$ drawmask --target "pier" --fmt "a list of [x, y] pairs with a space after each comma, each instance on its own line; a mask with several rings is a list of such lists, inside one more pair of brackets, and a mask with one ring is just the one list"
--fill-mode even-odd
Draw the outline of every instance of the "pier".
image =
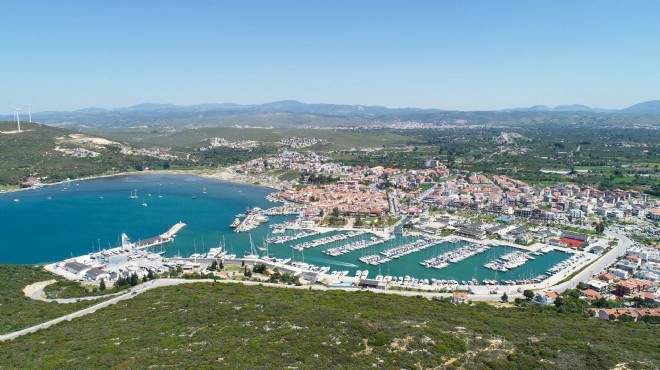
[[352, 231], [345, 234], [339, 234], [323, 238], [318, 239], [300, 244], [292, 245], [291, 248], [302, 251], [303, 249], [312, 248], [339, 241], [347, 239], [354, 237], [360, 236], [366, 233], [365, 231]]
[[177, 233], [186, 226], [188, 226], [186, 224], [182, 222], [178, 222], [178, 223], [172, 226], [169, 230], [164, 233], [160, 235], [160, 237], [165, 238], [173, 238], [176, 234]]
[[138, 241], [133, 244], [134, 249], [145, 249], [164, 244], [168, 243], [174, 240], [174, 238], [178, 232], [186, 226], [187, 226], [184, 222], [179, 222], [172, 226], [169, 230], [164, 233], [154, 237]]

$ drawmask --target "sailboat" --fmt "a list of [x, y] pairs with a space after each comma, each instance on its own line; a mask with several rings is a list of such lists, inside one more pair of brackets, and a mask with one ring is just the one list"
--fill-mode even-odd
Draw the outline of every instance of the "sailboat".
[[244, 256], [244, 258], [253, 259], [259, 259], [259, 255], [258, 255], [256, 250], [252, 239], [251, 234], [249, 234], [250, 244], [250, 252], [246, 252]]
[[259, 251], [266, 252], [266, 255], [268, 255], [268, 243], [265, 242], [262, 237], [262, 246], [257, 248]]
[[148, 205], [144, 199], [143, 197], [142, 202], [142, 204], [141, 205], [145, 207], [148, 206]]
[[133, 190], [132, 192], [131, 190], [131, 195], [128, 197], [131, 199], [136, 199], [138, 198], [137, 194], [137, 190]]

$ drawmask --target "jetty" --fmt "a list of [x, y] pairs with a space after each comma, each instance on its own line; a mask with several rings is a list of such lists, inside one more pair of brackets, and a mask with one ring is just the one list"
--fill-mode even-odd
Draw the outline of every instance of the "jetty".
[[[335, 257], [354, 251], [371, 247], [372, 246], [383, 243], [386, 239], [375, 236], [373, 236], [369, 241], [365, 240], [360, 240], [347, 244], [336, 247], [330, 248], [321, 252], [325, 253], [324, 254]], [[395, 237], [391, 237], [391, 239]]]
[[449, 266], [449, 263], [457, 263], [476, 255], [487, 251], [490, 247], [486, 245], [470, 244], [470, 245], [451, 251], [443, 253], [436, 257], [422, 261], [420, 264], [425, 267], [439, 269]]
[[172, 238], [182, 229], [187, 225], [181, 221], [176, 224], [172, 226], [169, 230], [164, 233], [160, 235], [160, 237], [165, 238]]
[[366, 233], [365, 231], [352, 231], [345, 234], [339, 234], [310, 241], [304, 243], [298, 244], [291, 246], [291, 248], [302, 251], [303, 249], [312, 248], [335, 242], [347, 239], [354, 237], [360, 236]]
[[321, 233], [317, 231], [303, 231], [293, 235], [287, 235], [267, 238], [266, 241], [267, 243], [282, 244], [293, 241], [303, 238], [313, 236]]
[[415, 253], [430, 247], [438, 243], [434, 240], [427, 238], [423, 238], [410, 243], [402, 245], [386, 250], [380, 252], [380, 254], [388, 258], [393, 259], [399, 258], [408, 254]]
[[[170, 228], [169, 230], [164, 233], [154, 237], [137, 241], [132, 246], [136, 249], [145, 249], [165, 244], [173, 241], [177, 233], [187, 225], [183, 222], [179, 222]], [[122, 246], [126, 247], [126, 241], [122, 241]], [[126, 235], [122, 234], [122, 240]]]

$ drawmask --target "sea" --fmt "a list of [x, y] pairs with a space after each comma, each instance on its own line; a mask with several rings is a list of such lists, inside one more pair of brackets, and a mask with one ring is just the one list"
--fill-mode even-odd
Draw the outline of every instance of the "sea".
[[[166, 231], [178, 221], [188, 225], [178, 233], [173, 243], [154, 248], [168, 256], [189, 256], [194, 253], [205, 253], [210, 249], [222, 245], [231, 253], [241, 256], [253, 247], [266, 247], [265, 239], [273, 235], [271, 226], [292, 220], [296, 216], [271, 216], [269, 221], [248, 233], [235, 233], [229, 226], [236, 217], [253, 207], [265, 209], [281, 204], [264, 199], [273, 189], [261, 186], [236, 183], [189, 175], [142, 174], [111, 177], [69, 182], [19, 192], [0, 194], [0, 264], [41, 264], [53, 262], [119, 245], [121, 233], [126, 233], [134, 241], [153, 237]], [[334, 232], [305, 238], [282, 244], [267, 244], [268, 249], [258, 253], [310, 263], [320, 266], [330, 266], [332, 270], [348, 271], [352, 275], [358, 270], [369, 270], [369, 276], [384, 275], [402, 276], [409, 275], [417, 278], [465, 280], [476, 279], [514, 280], [531, 278], [544, 273], [551, 266], [569, 257], [566, 253], [555, 251], [537, 257], [518, 268], [505, 272], [496, 272], [486, 268], [483, 264], [515, 249], [510, 247], [493, 245], [490, 250], [439, 270], [422, 267], [419, 262], [468, 244], [464, 242], [451, 243], [446, 242], [377, 266], [367, 265], [359, 261], [360, 256], [373, 254], [412, 241], [413, 237], [401, 236], [369, 248], [334, 257], [321, 253], [327, 248], [371, 237], [363, 235], [324, 246], [297, 251], [290, 246], [338, 233]]]

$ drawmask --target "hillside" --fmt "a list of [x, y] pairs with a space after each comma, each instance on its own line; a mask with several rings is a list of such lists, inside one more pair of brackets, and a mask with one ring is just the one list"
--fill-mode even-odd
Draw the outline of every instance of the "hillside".
[[[41, 281], [52, 280], [63, 281], [62, 277], [53, 274], [39, 267], [20, 265], [0, 265], [0, 335], [26, 328], [79, 310], [92, 305], [96, 302], [84, 301], [67, 304], [53, 304], [46, 302], [36, 301], [25, 297], [22, 291], [25, 286]], [[4, 367], [0, 362], [0, 368]]]
[[634, 114], [655, 115], [660, 114], [660, 100], [655, 100], [653, 101], [649, 101], [637, 104], [634, 105], [623, 110], [624, 113]]
[[[0, 368], [162, 368], [300, 368], [416, 368], [443, 367], [514, 369], [612, 368], [625, 362], [631, 368], [659, 368], [660, 356], [657, 347], [657, 327], [642, 323], [610, 323], [573, 314], [557, 314], [554, 309], [496, 308], [487, 304], [459, 305], [420, 298], [362, 292], [314, 291], [227, 284], [199, 283], [152, 290], [94, 313], [9, 342], [0, 343]], [[8, 288], [0, 286], [3, 297]]]
[[209, 127], [198, 129], [188, 130], [144, 139], [143, 143], [147, 144], [177, 147], [196, 147], [203, 146], [211, 137], [221, 137], [231, 141], [253, 140], [265, 143], [276, 143], [285, 138], [296, 137], [317, 138], [329, 143], [321, 149], [337, 148], [348, 149], [353, 147], [357, 148], [380, 147], [384, 145], [402, 145], [417, 141], [416, 139], [392, 133], [381, 131], [345, 131], [297, 129], [293, 128], [257, 129], [245, 129], [230, 127]]
[[114, 171], [126, 171], [140, 166], [145, 167], [155, 167], [161, 165], [164, 161], [146, 156], [128, 155], [120, 153], [123, 144], [94, 136], [87, 135], [65, 129], [53, 127], [36, 123], [21, 123], [22, 133], [16, 133], [16, 124], [12, 122], [0, 122], [0, 154], [2, 158], [0, 162], [0, 185], [11, 186], [16, 186], [27, 176], [31, 174], [41, 177], [46, 177], [48, 182], [101, 174]]

